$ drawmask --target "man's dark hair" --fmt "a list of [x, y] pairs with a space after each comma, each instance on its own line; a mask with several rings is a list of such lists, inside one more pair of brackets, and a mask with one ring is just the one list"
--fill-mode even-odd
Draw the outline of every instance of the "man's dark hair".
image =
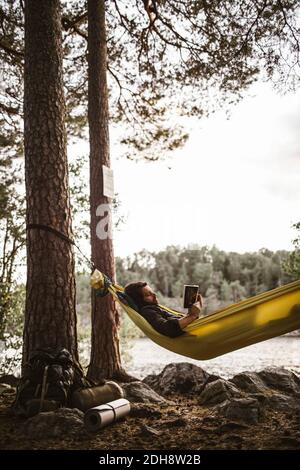
[[148, 282], [134, 282], [136, 283], [131, 283], [125, 286], [124, 292], [132, 299], [138, 308], [139, 309], [141, 308], [146, 304], [143, 299], [143, 295], [142, 288], [146, 286]]

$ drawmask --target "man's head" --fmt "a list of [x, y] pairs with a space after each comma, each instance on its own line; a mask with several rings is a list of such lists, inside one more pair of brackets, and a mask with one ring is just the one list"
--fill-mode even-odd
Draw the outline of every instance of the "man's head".
[[146, 282], [138, 282], [134, 283], [131, 283], [126, 286], [124, 291], [135, 303], [139, 309], [148, 304], [158, 304], [157, 300], [156, 295], [148, 285]]

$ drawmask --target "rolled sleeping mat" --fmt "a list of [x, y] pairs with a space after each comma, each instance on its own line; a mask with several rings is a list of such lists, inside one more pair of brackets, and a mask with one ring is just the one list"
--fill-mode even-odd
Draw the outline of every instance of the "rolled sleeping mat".
[[73, 407], [85, 412], [86, 411], [91, 408], [124, 397], [124, 393], [122, 388], [116, 383], [112, 381], [105, 381], [107, 382], [103, 385], [83, 389], [75, 391], [72, 395], [71, 403]]
[[86, 430], [91, 432], [95, 432], [104, 427], [129, 414], [130, 412], [130, 402], [126, 399], [122, 398], [102, 405], [97, 406], [87, 410], [84, 416], [84, 422]]

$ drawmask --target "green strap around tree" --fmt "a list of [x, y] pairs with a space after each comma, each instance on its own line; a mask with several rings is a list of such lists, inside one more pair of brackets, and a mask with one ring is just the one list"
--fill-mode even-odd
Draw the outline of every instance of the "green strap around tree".
[[75, 241], [70, 238], [66, 235], [60, 231], [52, 227], [42, 224], [30, 223], [32, 224], [27, 224], [26, 229], [27, 230], [34, 229], [43, 230], [52, 233], [63, 240], [70, 244], [71, 244], [77, 248], [92, 270], [93, 272], [95, 268], [95, 267], [94, 263], [83, 253], [79, 247], [75, 242]]

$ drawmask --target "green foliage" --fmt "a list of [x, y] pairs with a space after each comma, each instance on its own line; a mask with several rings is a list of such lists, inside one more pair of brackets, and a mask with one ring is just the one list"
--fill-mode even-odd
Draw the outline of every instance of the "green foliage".
[[12, 157], [13, 152], [11, 146], [11, 142], [4, 141], [0, 139], [1, 154], [0, 167], [0, 248], [1, 252], [0, 261], [0, 340], [3, 350], [1, 356], [0, 373], [8, 373], [13, 371], [20, 366], [23, 322], [23, 316], [25, 300], [25, 287], [22, 285], [17, 285], [15, 277], [16, 264], [22, 261], [22, 248], [25, 242], [25, 228], [24, 224], [25, 216], [24, 197], [18, 193], [18, 187], [20, 184], [20, 168]]
[[[240, 0], [235, 2], [231, 0], [191, 1], [180, 2], [176, 0], [129, 2], [122, 0], [105, 1], [106, 9], [110, 119], [119, 126], [121, 120], [125, 126], [120, 140], [126, 146], [124, 153], [129, 158], [145, 158], [155, 161], [166, 153], [184, 144], [188, 136], [182, 126], [175, 121], [174, 116], [202, 116], [225, 104], [229, 105], [239, 100], [243, 91], [259, 78], [270, 79], [284, 90], [299, 85], [299, 29], [297, 23], [299, 16], [299, 0]], [[64, 58], [64, 78], [67, 106], [68, 135], [85, 138], [87, 121], [87, 8], [85, 0], [70, 1], [62, 0], [62, 15]], [[10, 130], [6, 136], [9, 140], [13, 127], [19, 136], [22, 128], [22, 94], [24, 43], [24, 14], [23, 3], [10, 0], [0, 0], [0, 11], [2, 30], [0, 41], [0, 62], [3, 75], [2, 81], [10, 85], [4, 88], [0, 104], [0, 120], [2, 115]]]
[[0, 376], [7, 374], [20, 375], [22, 356], [22, 337], [18, 336], [13, 336], [5, 333], [4, 339], [0, 341]]
[[10, 148], [4, 147], [0, 162], [0, 265], [0, 339], [2, 339], [5, 331], [8, 316], [13, 307], [14, 298], [13, 294], [14, 276], [17, 262], [22, 260], [21, 251], [25, 243], [25, 202], [24, 198], [18, 189], [21, 181], [20, 172], [20, 167], [12, 157]]
[[125, 342], [135, 338], [139, 338], [144, 336], [140, 329], [139, 330], [136, 326], [128, 316], [127, 314], [122, 311], [120, 311], [120, 315], [121, 319], [120, 326], [119, 334], [121, 339], [121, 341]]
[[14, 335], [22, 338], [23, 330], [24, 313], [26, 293], [26, 289], [24, 284], [16, 284], [12, 293], [11, 292], [10, 311], [9, 309], [6, 325], [6, 330], [9, 335]]
[[293, 224], [293, 228], [298, 231], [298, 233], [297, 237], [293, 240], [294, 250], [289, 256], [289, 257], [285, 264], [285, 268], [288, 273], [295, 279], [299, 279], [300, 277], [300, 222]]
[[288, 259], [289, 253], [285, 251], [278, 251], [274, 253], [269, 250], [263, 249], [255, 253], [227, 253], [218, 249], [214, 246], [211, 248], [194, 245], [185, 248], [177, 246], [169, 246], [164, 250], [157, 253], [148, 252], [144, 250], [124, 259], [117, 258], [117, 281], [122, 285], [131, 282], [141, 280], [148, 282], [166, 304], [179, 310], [182, 304], [183, 284], [198, 284], [202, 295], [206, 297], [205, 306], [205, 313], [225, 305], [230, 304], [290, 282], [292, 278], [288, 273], [284, 271], [283, 264]]
[[21, 284], [15, 286], [10, 294], [9, 309], [6, 309], [5, 329], [0, 340], [0, 375], [12, 373], [18, 373], [20, 370], [22, 355], [23, 325], [25, 301], [25, 286]]
[[90, 283], [90, 275], [86, 273], [77, 273], [76, 278], [76, 301], [77, 305], [86, 304], [90, 303], [90, 294], [91, 290]]

